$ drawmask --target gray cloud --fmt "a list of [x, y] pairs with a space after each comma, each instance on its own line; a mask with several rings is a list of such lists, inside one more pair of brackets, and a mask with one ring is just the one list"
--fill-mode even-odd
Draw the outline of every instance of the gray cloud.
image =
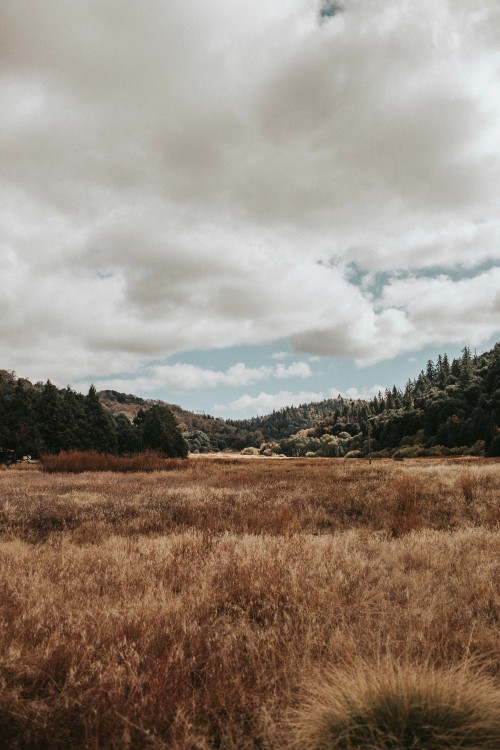
[[[1, 358], [8, 366], [75, 380], [90, 372], [105, 377], [184, 350], [268, 342], [287, 337], [297, 349], [319, 355], [354, 356], [361, 363], [426, 345], [466, 339], [483, 340], [499, 329], [491, 275], [476, 274], [473, 281], [456, 282], [451, 274], [434, 282], [398, 280], [400, 269], [469, 268], [500, 260], [500, 222], [497, 209], [500, 160], [500, 102], [497, 92], [497, 46], [500, 33], [500, 13], [494, 0], [395, 4], [386, 0], [345, 0], [342, 13], [334, 13], [336, 4], [286, 0], [276, 8], [262, 0], [249, 4], [220, 0], [211, 3], [115, 0], [68, 3], [63, 0], [4, 0], [0, 8], [0, 101], [2, 105], [2, 184], [0, 308]], [[350, 262], [371, 273], [388, 272], [386, 288], [378, 300], [347, 279]], [[440, 314], [440, 334], [431, 322]]]

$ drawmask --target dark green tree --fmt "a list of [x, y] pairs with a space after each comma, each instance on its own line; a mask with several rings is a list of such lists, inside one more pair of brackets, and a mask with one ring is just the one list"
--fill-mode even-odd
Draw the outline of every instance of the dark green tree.
[[115, 426], [113, 420], [104, 410], [100, 402], [95, 386], [92, 384], [85, 399], [85, 409], [88, 425], [89, 447], [103, 453], [116, 453], [117, 449], [117, 440]]
[[124, 414], [120, 413], [115, 418], [115, 425], [117, 441], [117, 450], [120, 455], [135, 454], [141, 452], [141, 432], [137, 424], [132, 424]]
[[188, 453], [188, 446], [179, 429], [174, 416], [170, 408], [165, 405], [156, 404], [146, 410], [139, 412], [134, 422], [140, 429], [142, 440], [142, 448], [159, 451], [169, 457], [187, 457]]
[[37, 406], [39, 429], [42, 447], [43, 452], [52, 453], [57, 453], [66, 448], [65, 441], [65, 434], [68, 424], [68, 413], [66, 413], [65, 404], [63, 398], [57, 388], [48, 379], [38, 397], [38, 402]]
[[12, 394], [7, 403], [7, 426], [9, 430], [9, 444], [5, 447], [14, 449], [19, 457], [25, 454], [36, 454], [40, 446], [40, 440], [36, 410], [35, 394], [27, 381], [19, 379], [16, 383]]
[[86, 399], [84, 395], [76, 392], [68, 386], [62, 393], [66, 423], [63, 435], [63, 440], [64, 450], [84, 450], [92, 447], [89, 429], [89, 422], [86, 407]]

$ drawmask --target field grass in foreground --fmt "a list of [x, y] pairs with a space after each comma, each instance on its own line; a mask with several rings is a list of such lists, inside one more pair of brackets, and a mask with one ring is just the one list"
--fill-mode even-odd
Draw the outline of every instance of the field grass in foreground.
[[[387, 748], [500, 748], [498, 726], [500, 522], [500, 463], [492, 461], [424, 461], [391, 462], [292, 460], [213, 460], [197, 458], [181, 471], [151, 473], [58, 475], [14, 468], [0, 472], [0, 670], [0, 747], [25, 749], [100, 748], [254, 749], [378, 747], [371, 736], [345, 730], [345, 696], [356, 696], [355, 726], [372, 726], [363, 711], [373, 716], [373, 685], [395, 684], [390, 675], [399, 675], [418, 705], [426, 704], [419, 691], [411, 693], [411, 674], [441, 710], [452, 684], [465, 686], [453, 698], [462, 744], [444, 744], [444, 738], [400, 735]], [[326, 740], [313, 732], [340, 708], [344, 723]], [[393, 714], [401, 716], [401, 703], [395, 702]], [[388, 705], [385, 689], [381, 703]]]

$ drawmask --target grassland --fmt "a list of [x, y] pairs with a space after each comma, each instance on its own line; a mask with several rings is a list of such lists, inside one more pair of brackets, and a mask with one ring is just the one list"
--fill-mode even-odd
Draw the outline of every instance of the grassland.
[[211, 748], [275, 750], [295, 746], [310, 724], [313, 687], [353, 678], [353, 670], [447, 674], [449, 683], [478, 684], [483, 706], [499, 687], [500, 543], [500, 463], [493, 460], [438, 460], [392, 461], [220, 459], [197, 458], [170, 472], [47, 474], [34, 467], [11, 468], [0, 473], [0, 746], [20, 750], [88, 748], [207, 750]]

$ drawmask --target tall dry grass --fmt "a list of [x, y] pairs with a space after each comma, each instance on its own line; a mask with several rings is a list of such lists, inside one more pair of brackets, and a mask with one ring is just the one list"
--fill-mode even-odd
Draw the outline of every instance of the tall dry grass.
[[308, 696], [291, 721], [291, 741], [294, 748], [302, 750], [372, 750], [377, 747], [386, 750], [446, 750], [461, 748], [469, 750], [497, 750], [500, 746], [500, 691], [493, 680], [484, 674], [474, 672], [469, 666], [435, 669], [409, 663], [399, 664], [386, 660], [375, 667], [371, 664], [362, 664], [334, 670], [310, 685]]
[[[500, 482], [498, 462], [453, 463], [435, 462], [376, 463], [333, 461], [242, 461], [195, 459], [184, 472], [114, 475], [107, 473], [68, 475], [10, 469], [0, 475], [0, 583], [0, 746], [16, 748], [176, 748], [180, 750], [210, 748], [277, 750], [297, 742], [289, 728], [289, 711], [308, 704], [303, 685], [327, 669], [343, 669], [356, 663], [427, 665], [432, 674], [468, 662], [480, 664], [493, 681], [498, 675], [499, 574], [498, 501]], [[471, 503], [463, 495], [462, 474], [473, 470], [476, 488]]]
[[166, 458], [160, 453], [153, 451], [148, 451], [138, 454], [119, 456], [112, 454], [101, 453], [95, 450], [87, 451], [73, 450], [56, 454], [46, 454], [41, 456], [41, 468], [48, 473], [77, 473], [102, 471], [125, 472], [144, 472], [178, 470], [185, 467], [184, 461], [178, 459]]

